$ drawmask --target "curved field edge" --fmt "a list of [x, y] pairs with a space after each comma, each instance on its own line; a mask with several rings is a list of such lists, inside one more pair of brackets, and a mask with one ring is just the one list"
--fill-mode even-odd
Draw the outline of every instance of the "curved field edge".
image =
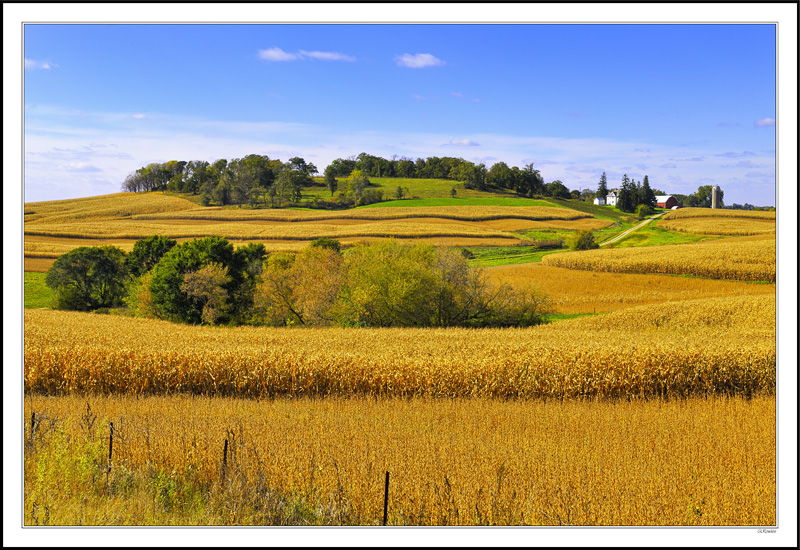
[[543, 265], [581, 270], [623, 273], [636, 273], [686, 275], [717, 279], [759, 282], [776, 282], [776, 239], [756, 239], [744, 237], [741, 241], [735, 238], [682, 244], [636, 248], [592, 250], [545, 256], [542, 260]]
[[[25, 393], [55, 395], [87, 392], [134, 395], [188, 394], [260, 398], [282, 396], [466, 397], [548, 399], [682, 398], [701, 395], [774, 395], [776, 371], [774, 296], [664, 304], [670, 308], [688, 308], [705, 312], [697, 317], [663, 318], [663, 311], [651, 308], [634, 308], [598, 318], [581, 318], [528, 329], [326, 329], [298, 330], [255, 327], [215, 328], [180, 326], [160, 321], [42, 310], [25, 310]], [[742, 309], [755, 313], [748, 317], [736, 313]]]

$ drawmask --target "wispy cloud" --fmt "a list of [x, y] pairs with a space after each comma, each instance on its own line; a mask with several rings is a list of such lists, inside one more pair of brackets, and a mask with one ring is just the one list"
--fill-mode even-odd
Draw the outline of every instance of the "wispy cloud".
[[310, 51], [300, 50], [299, 53], [304, 58], [326, 61], [336, 61], [355, 62], [357, 58], [342, 53], [336, 52]]
[[57, 169], [72, 172], [101, 172], [102, 170], [95, 166], [82, 162], [71, 162], [71, 163], [59, 165]]
[[263, 60], [273, 62], [285, 62], [301, 60], [338, 61], [352, 62], [357, 61], [355, 57], [338, 52], [314, 51], [300, 50], [295, 53], [287, 52], [278, 47], [274, 47], [267, 49], [258, 51], [258, 57]]
[[775, 125], [775, 119], [771, 118], [761, 118], [763, 119], [758, 119], [754, 121], [754, 127], [774, 127]]
[[448, 146], [469, 147], [480, 146], [480, 144], [469, 139], [451, 139], [446, 143], [442, 145]]
[[400, 55], [395, 56], [395, 61], [398, 66], [410, 68], [422, 68], [440, 66], [446, 63], [442, 60], [430, 54], [426, 53], [411, 54], [405, 53]]
[[24, 61], [24, 66], [26, 70], [31, 70], [44, 69], [46, 70], [59, 66], [53, 63], [45, 61], [39, 61], [31, 59], [25, 58]]
[[477, 103], [480, 103], [480, 99], [476, 98], [467, 98], [464, 94], [460, 92], [453, 91], [449, 93], [453, 97], [458, 98], [465, 101]]
[[748, 151], [744, 151], [740, 153], [738, 152], [728, 152], [720, 154], [716, 154], [715, 156], [729, 158], [739, 158], [751, 156], [755, 156], [755, 153]]
[[131, 118], [138, 119], [146, 119], [151, 118], [146, 115], [141, 113], [136, 113], [131, 115]]
[[425, 101], [429, 99], [428, 98], [424, 96], [422, 96], [418, 94], [413, 94], [413, 98], [417, 100], [421, 100]]

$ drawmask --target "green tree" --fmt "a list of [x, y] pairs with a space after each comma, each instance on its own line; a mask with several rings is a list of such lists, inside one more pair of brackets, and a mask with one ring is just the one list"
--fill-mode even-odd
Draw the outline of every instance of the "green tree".
[[486, 176], [486, 182], [500, 188], [508, 189], [513, 187], [513, 176], [512, 171], [505, 162], [500, 161], [492, 165]]
[[551, 197], [558, 198], [567, 199], [571, 198], [570, 191], [563, 184], [560, 180], [556, 180], [546, 185], [546, 194]]
[[335, 172], [330, 165], [325, 169], [324, 176], [324, 181], [326, 186], [329, 190], [332, 197], [336, 191], [338, 186], [338, 182], [335, 176]]
[[652, 207], [646, 204], [638, 204], [635, 210], [635, 213], [640, 220], [652, 215], [656, 212]]
[[125, 253], [119, 248], [109, 245], [100, 247], [79, 247], [59, 257], [47, 273], [45, 280], [46, 285], [55, 291], [55, 308], [83, 311], [89, 311], [104, 307], [112, 307], [122, 304], [125, 293], [125, 285], [129, 279], [125, 261]]
[[587, 250], [599, 248], [599, 246], [595, 241], [593, 232], [589, 230], [578, 230], [574, 235], [571, 244], [571, 250]]
[[[713, 186], [709, 185], [704, 185], [699, 187], [696, 193], [692, 196], [693, 198], [688, 206], [692, 206], [704, 208], [711, 208], [712, 204], [712, 192]], [[722, 208], [723, 205], [723, 199], [724, 193], [720, 188], [719, 195], [719, 203]]]
[[136, 241], [131, 252], [126, 257], [126, 266], [131, 275], [138, 277], [151, 270], [165, 254], [177, 244], [177, 241], [162, 235], [152, 235], [152, 236], [142, 239]]
[[638, 204], [642, 204], [654, 208], [656, 204], [656, 196], [654, 192], [651, 188], [649, 182], [648, 176], [645, 175], [639, 194]]
[[617, 201], [617, 208], [624, 212], [633, 213], [637, 202], [638, 197], [636, 191], [634, 182], [628, 178], [627, 174], [624, 174]]
[[333, 250], [338, 253], [341, 252], [341, 244], [339, 240], [331, 238], [326, 237], [322, 237], [315, 240], [310, 243], [309, 246], [323, 248]]
[[230, 280], [221, 286], [231, 298], [232, 313], [239, 314], [248, 306], [248, 297], [239, 293], [246, 277], [247, 257], [242, 253], [234, 253], [233, 245], [223, 237], [207, 237], [181, 243], [166, 253], [151, 271], [150, 286], [152, 310], [158, 317], [183, 323], [198, 324], [203, 321], [203, 304], [189, 295], [181, 288], [186, 274], [190, 272], [196, 272], [210, 263], [215, 263], [228, 269]]
[[607, 179], [606, 174], [607, 173], [603, 172], [600, 179], [596, 196], [605, 200], [608, 194]]

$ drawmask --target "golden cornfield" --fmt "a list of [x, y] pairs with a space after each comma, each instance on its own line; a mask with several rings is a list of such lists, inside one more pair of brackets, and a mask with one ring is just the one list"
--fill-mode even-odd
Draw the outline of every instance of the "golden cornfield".
[[123, 219], [142, 214], [167, 213], [173, 213], [202, 208], [192, 202], [182, 198], [152, 193], [143, 194], [123, 193], [117, 193], [85, 198], [24, 203], [24, 224], [52, 224], [85, 221], [108, 220]]
[[621, 273], [638, 273], [684, 275], [730, 280], [775, 282], [776, 272], [776, 240], [767, 234], [764, 239], [747, 238], [742, 240], [728, 239], [695, 243], [636, 248], [591, 250], [548, 255], [541, 260], [544, 265], [572, 269]]
[[[28, 525], [381, 525], [383, 513], [385, 471], [391, 473], [387, 511], [387, 525], [751, 525], [776, 524], [775, 397], [705, 398], [665, 401], [571, 401], [557, 402], [475, 399], [345, 399], [251, 400], [189, 396], [130, 397], [75, 394], [62, 397], [29, 396], [25, 401], [25, 484], [24, 523]], [[108, 462], [110, 422], [114, 423], [113, 458]]]
[[593, 217], [589, 214], [565, 208], [541, 206], [509, 206], [469, 205], [471, 206], [423, 207], [363, 208], [342, 211], [325, 211], [257, 209], [235, 209], [220, 207], [207, 207], [194, 211], [186, 211], [179, 214], [169, 213], [152, 214], [135, 216], [141, 220], [244, 221], [277, 222], [297, 222], [343, 220], [404, 220], [416, 218], [435, 218], [465, 221], [481, 221], [507, 219], [517, 219], [541, 221], [552, 220], [574, 220]]
[[497, 266], [484, 268], [490, 279], [499, 284], [505, 283], [517, 287], [530, 283], [549, 297], [549, 303], [555, 312], [567, 314], [582, 313], [605, 313], [635, 306], [652, 304], [657, 307], [666, 302], [737, 296], [775, 295], [775, 285], [759, 284], [728, 280], [679, 277], [660, 275], [615, 273], [569, 269], [534, 263]]
[[660, 220], [656, 226], [669, 230], [704, 235], [755, 235], [775, 233], [776, 229], [775, 219], [752, 218], [713, 217], [691, 217], [672, 220]]
[[[451, 397], [574, 399], [653, 397], [672, 398], [692, 396], [774, 394], [776, 370], [774, 295], [666, 303], [660, 308], [634, 308], [598, 318], [585, 318], [525, 329], [328, 329], [300, 330], [260, 327], [219, 328], [180, 326], [162, 321], [44, 310], [25, 310], [25, 393], [49, 395], [84, 392], [135, 395], [176, 393], [257, 398], [284, 396]], [[697, 313], [666, 314], [676, 309]]]
[[776, 211], [735, 210], [689, 207], [682, 208], [668, 212], [661, 220], [673, 220], [691, 218], [707, 217], [716, 218], [755, 219], [776, 220]]

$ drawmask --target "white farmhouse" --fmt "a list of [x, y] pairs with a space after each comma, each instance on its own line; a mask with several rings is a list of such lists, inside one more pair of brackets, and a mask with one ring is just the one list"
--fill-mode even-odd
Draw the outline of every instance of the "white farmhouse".
[[616, 206], [619, 193], [617, 188], [613, 190], [609, 191], [605, 199], [599, 197], [595, 198], [594, 203], [596, 205], [603, 205]]

